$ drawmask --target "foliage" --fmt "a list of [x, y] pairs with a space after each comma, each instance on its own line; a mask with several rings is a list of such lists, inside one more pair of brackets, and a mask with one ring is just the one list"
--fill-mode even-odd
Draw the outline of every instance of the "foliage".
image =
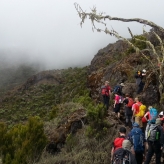
[[0, 114], [0, 119], [3, 119], [8, 125], [12, 125], [12, 126], [16, 123], [23, 122], [29, 118], [27, 117], [34, 116], [38, 116], [42, 118], [43, 120], [47, 121], [55, 117], [57, 111], [56, 106], [60, 104], [64, 104], [68, 102], [70, 102], [79, 97], [84, 95], [89, 91], [86, 89], [87, 71], [87, 67], [83, 67], [85, 68], [70, 68], [65, 70], [61, 70], [61, 76], [62, 82], [58, 84], [46, 84], [34, 85], [29, 88], [26, 90], [20, 91], [10, 95], [3, 99], [3, 102], [1, 103], [0, 110], [1, 116]]
[[106, 119], [104, 119], [107, 113], [106, 109], [104, 108], [102, 104], [94, 104], [90, 97], [89, 98], [89, 94], [84, 95], [86, 96], [82, 96], [77, 99], [74, 99], [79, 103], [80, 103], [86, 108], [87, 112], [87, 119], [89, 123], [89, 125], [87, 129], [86, 130], [86, 135], [89, 137], [95, 137], [97, 139], [101, 138], [102, 136], [106, 135], [106, 131], [109, 126], [109, 123], [104, 120]]
[[4, 123], [0, 123], [0, 144], [1, 152], [4, 164], [18, 164], [23, 163], [21, 164], [26, 164], [29, 162], [35, 161], [39, 159], [41, 153], [46, 144], [46, 137], [44, 133], [43, 126], [43, 122], [37, 117], [31, 117], [25, 125], [20, 124], [16, 125], [13, 127], [8, 131]]
[[[134, 38], [131, 39], [131, 43], [135, 46], [139, 48], [141, 50], [145, 49], [147, 46], [145, 42], [141, 42], [144, 41], [146, 41], [146, 37], [142, 35], [135, 35]], [[126, 54], [136, 53], [135, 52], [137, 51], [132, 47], [131, 47], [126, 50]], [[135, 38], [142, 40], [143, 41], [136, 40]]]

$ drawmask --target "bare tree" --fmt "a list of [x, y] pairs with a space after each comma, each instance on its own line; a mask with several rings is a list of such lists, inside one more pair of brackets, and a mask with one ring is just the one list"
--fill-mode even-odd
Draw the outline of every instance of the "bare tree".
[[[164, 34], [164, 28], [161, 27], [150, 21], [138, 18], [125, 19], [123, 18], [116, 17], [112, 17], [108, 15], [104, 15], [104, 13], [97, 13], [97, 11], [95, 7], [88, 13], [84, 11], [83, 10], [80, 6], [79, 4], [75, 3], [75, 9], [76, 9], [81, 20], [80, 24], [82, 27], [82, 25], [85, 21], [87, 18], [91, 20], [92, 25], [92, 29], [93, 31], [95, 30], [98, 32], [105, 32], [105, 33], [115, 37], [118, 39], [121, 39], [127, 42], [136, 52], [137, 53], [141, 54], [142, 56], [148, 60], [151, 66], [155, 72], [158, 78], [159, 84], [159, 88], [160, 98], [161, 100], [164, 90], [164, 43], [159, 34], [157, 34], [160, 33]], [[152, 42], [149, 40], [143, 40], [135, 37], [131, 31], [129, 27], [128, 30], [132, 38], [132, 39], [137, 40], [137, 41], [146, 43], [147, 47], [146, 49], [142, 50], [137, 47], [128, 39], [124, 38], [124, 37], [119, 35], [119, 33], [114, 30], [115, 29], [109, 30], [106, 26], [106, 20], [113, 20], [125, 22], [135, 22], [145, 25], [143, 26], [147, 25], [153, 28], [152, 33], [159, 43], [158, 46], [154, 46]], [[145, 54], [145, 52], [148, 52], [155, 57], [156, 61], [156, 63], [152, 62]], [[98, 23], [103, 24], [105, 27], [105, 29], [101, 29], [96, 27], [95, 22]], [[147, 36], [151, 34], [147, 32], [146, 32], [143, 27], [143, 34]], [[157, 70], [156, 65], [160, 66], [159, 67]], [[159, 32], [157, 33], [156, 30], [157, 31]]]

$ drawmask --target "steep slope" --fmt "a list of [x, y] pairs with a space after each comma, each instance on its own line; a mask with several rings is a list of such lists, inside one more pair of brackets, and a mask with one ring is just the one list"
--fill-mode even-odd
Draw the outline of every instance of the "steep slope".
[[35, 116], [35, 115], [39, 116], [45, 120], [49, 120], [51, 116], [51, 112], [56, 105], [65, 103], [71, 101], [77, 97], [84, 94], [88, 92], [86, 87], [87, 67], [85, 68], [76, 68], [72, 69], [72, 68], [65, 70], [59, 70], [45, 71], [37, 74], [28, 79], [24, 84], [5, 95], [1, 100], [0, 105], [0, 120], [6, 122], [11, 125], [20, 122], [26, 121], [29, 116]]
[[[98, 52], [93, 59], [92, 59], [90, 67], [89, 65], [88, 87], [91, 88], [91, 94], [92, 98], [98, 101], [99, 101], [101, 97], [100, 92], [101, 85], [103, 85], [104, 81], [108, 80], [109, 81], [112, 88], [123, 80], [126, 85], [123, 89], [123, 92], [131, 94], [134, 98], [137, 94], [136, 93], [136, 88], [134, 75], [136, 71], [144, 69], [148, 70], [147, 71], [146, 82], [145, 86], [144, 91], [140, 96], [143, 102], [147, 105], [157, 104], [159, 103], [158, 82], [156, 76], [154, 72], [150, 66], [150, 63], [140, 54], [136, 54], [134, 50], [127, 45], [124, 41], [120, 40], [113, 44], [110, 44], [106, 47], [98, 51]], [[156, 62], [156, 60], [152, 55], [147, 52], [147, 56], [152, 62]], [[137, 43], [140, 48], [146, 48], [146, 45]]]
[[[137, 69], [147, 69], [147, 77], [144, 92], [141, 94], [142, 100], [146, 105], [154, 104], [158, 103], [159, 100], [157, 88], [158, 88], [158, 83], [155, 75], [151, 69], [148, 62], [127, 45], [124, 41], [117, 41], [116, 43], [110, 44], [106, 47], [98, 52], [93, 59], [89, 67], [81, 68], [71, 68], [64, 70], [54, 70], [41, 72], [31, 77], [23, 84], [9, 92], [1, 99], [0, 106], [0, 120], [8, 124], [12, 132], [17, 123], [25, 124], [25, 123], [30, 116], [36, 116], [44, 121], [44, 132], [47, 137], [48, 143], [44, 151], [40, 161], [35, 160], [35, 163], [41, 164], [45, 163], [50, 164], [94, 163], [97, 164], [101, 163], [108, 164], [110, 160], [110, 152], [113, 138], [118, 135], [118, 128], [124, 123], [117, 119], [111, 111], [106, 112], [100, 102], [101, 101], [100, 88], [104, 81], [107, 79], [112, 87], [121, 81], [125, 81], [126, 86], [123, 90], [124, 93], [129, 93], [136, 97], [136, 92], [134, 74]], [[149, 53], [145, 54], [154, 62], [154, 58]], [[145, 47], [147, 45], [140, 45], [141, 47]], [[19, 128], [17, 132], [19, 135]], [[24, 148], [22, 152], [26, 151]], [[16, 143], [10, 143], [13, 145]]]

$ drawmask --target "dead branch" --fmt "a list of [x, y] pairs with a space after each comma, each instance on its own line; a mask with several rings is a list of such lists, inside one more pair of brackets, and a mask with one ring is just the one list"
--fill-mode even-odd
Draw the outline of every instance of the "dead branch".
[[113, 20], [125, 22], [137, 22], [142, 24], [147, 25], [153, 28], [157, 29], [162, 32], [164, 32], [164, 29], [160, 26], [159, 26], [153, 22], [151, 22], [151, 21], [139, 18], [130, 18], [128, 19], [116, 17], [112, 17], [108, 15], [103, 15], [103, 13], [97, 14], [96, 8], [93, 8], [90, 13], [84, 12], [80, 6], [79, 4], [75, 3], [74, 4], [76, 9], [79, 15], [79, 16], [82, 20], [80, 24], [82, 25], [83, 24], [86, 17], [89, 16], [89, 20], [90, 18], [94, 26], [94, 24], [93, 22], [95, 21], [99, 23], [103, 23], [105, 25], [107, 24], [104, 22], [106, 19], [111, 20]]

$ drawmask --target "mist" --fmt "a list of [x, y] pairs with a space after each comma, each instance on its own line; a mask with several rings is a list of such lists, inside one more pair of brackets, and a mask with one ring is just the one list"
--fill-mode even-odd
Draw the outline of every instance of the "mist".
[[[104, 12], [108, 15], [127, 18], [134, 18], [136, 17], [150, 20], [164, 28], [163, 11], [164, 1], [152, 1], [154, 0], [146, 1], [140, 0], [136, 1], [126, 0], [122, 1], [116, 0], [103, 1], [97, 0], [90, 0], [89, 2], [80, 0], [75, 1], [73, 0], [32, 0], [1, 0], [0, 3], [0, 58], [1, 62], [6, 67], [13, 65], [39, 63], [42, 67], [42, 69], [58, 69], [77, 66], [79, 67], [89, 65], [92, 59], [99, 49], [103, 48], [107, 45], [116, 41], [115, 38], [103, 33], [92, 32], [91, 24], [88, 19], [81, 29], [80, 24], [80, 20], [74, 7], [74, 2], [77, 2], [85, 10], [89, 12], [93, 6], [97, 6], [97, 11]], [[140, 25], [136, 23], [124, 23], [115, 21], [107, 22], [108, 27], [113, 28], [125, 37], [130, 38], [127, 28], [129, 26], [134, 34], [141, 34], [143, 25]], [[148, 30], [151, 28], [147, 27], [145, 28]]]

